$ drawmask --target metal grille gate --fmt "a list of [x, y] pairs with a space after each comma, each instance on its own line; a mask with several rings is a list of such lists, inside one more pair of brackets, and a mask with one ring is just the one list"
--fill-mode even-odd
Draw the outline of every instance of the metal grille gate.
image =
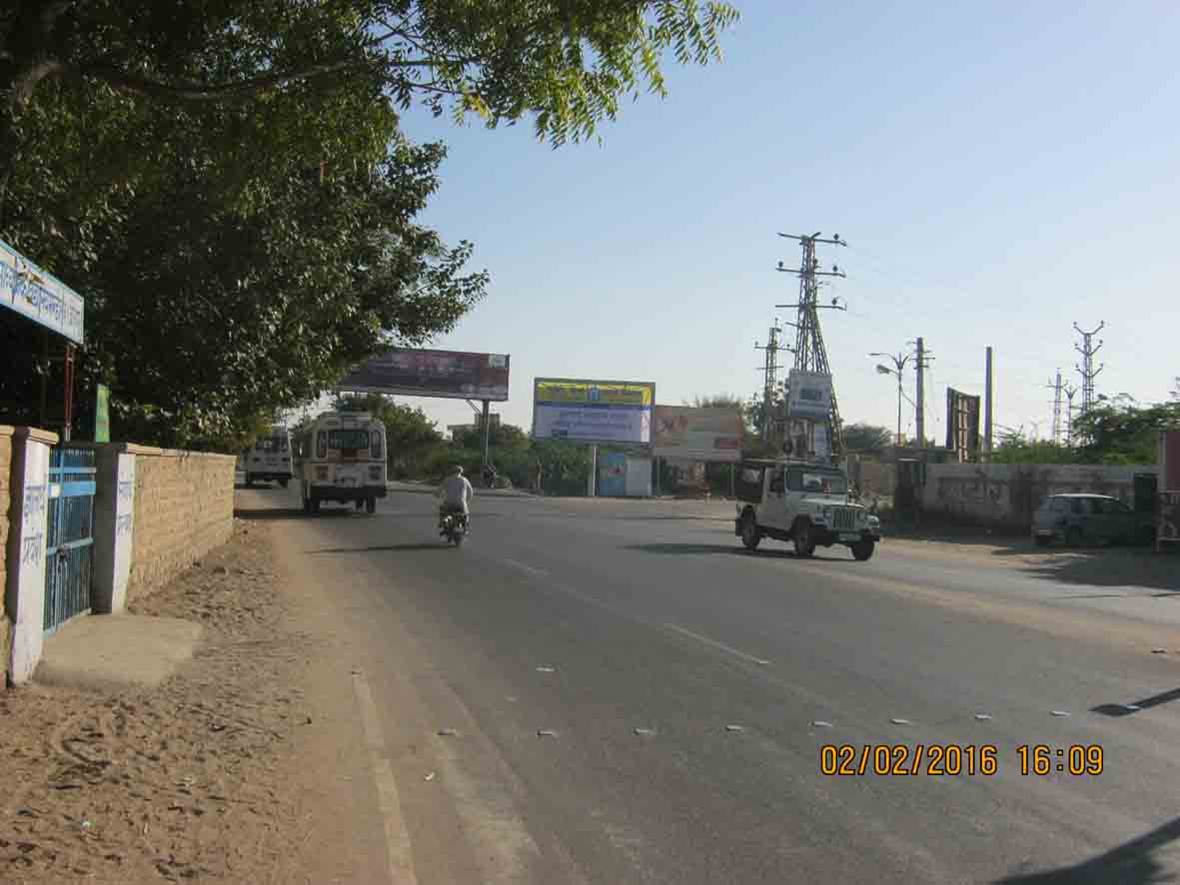
[[47, 554], [44, 629], [50, 633], [73, 617], [91, 609], [92, 538], [96, 466], [96, 454], [94, 450], [59, 447], [50, 450]]

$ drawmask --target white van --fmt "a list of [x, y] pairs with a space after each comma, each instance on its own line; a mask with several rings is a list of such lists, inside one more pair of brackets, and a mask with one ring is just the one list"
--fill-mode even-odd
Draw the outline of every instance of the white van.
[[277, 481], [284, 489], [294, 476], [292, 465], [292, 443], [290, 431], [285, 425], [273, 425], [268, 435], [259, 437], [252, 448], [241, 454], [239, 468], [245, 475], [245, 483], [248, 488], [256, 481]]
[[363, 506], [368, 513], [375, 513], [377, 499], [386, 497], [386, 437], [384, 424], [367, 413], [355, 412], [326, 412], [317, 417], [301, 433], [297, 444], [298, 466], [302, 505], [306, 513], [317, 513], [322, 501], [353, 502], [358, 510]]

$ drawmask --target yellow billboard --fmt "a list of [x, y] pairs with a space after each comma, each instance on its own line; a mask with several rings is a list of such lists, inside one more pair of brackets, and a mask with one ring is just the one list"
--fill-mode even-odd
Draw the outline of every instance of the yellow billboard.
[[553, 438], [584, 442], [620, 443], [646, 445], [651, 443], [652, 412], [655, 398], [655, 384], [648, 382], [600, 381], [585, 379], [537, 378], [534, 383], [534, 410], [533, 435], [537, 438]]

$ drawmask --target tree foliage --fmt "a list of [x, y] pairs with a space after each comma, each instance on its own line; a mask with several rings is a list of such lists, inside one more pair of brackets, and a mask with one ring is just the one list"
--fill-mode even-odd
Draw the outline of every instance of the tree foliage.
[[1158, 439], [1160, 430], [1180, 428], [1180, 402], [1175, 401], [1147, 406], [1139, 406], [1128, 397], [1097, 402], [1084, 414], [1074, 419], [1074, 435], [1084, 441], [1079, 451], [1080, 460], [1087, 463], [1128, 464], [1155, 463], [1158, 453]]
[[[347, 367], [393, 342], [416, 344], [450, 328], [486, 289], [486, 275], [462, 273], [471, 246], [450, 247], [413, 220], [437, 186], [441, 145], [412, 146], [399, 134], [397, 112], [419, 102], [461, 120], [474, 113], [490, 126], [532, 118], [538, 135], [556, 145], [589, 137], [629, 93], [665, 91], [659, 63], [668, 52], [682, 63], [719, 57], [718, 35], [737, 15], [727, 5], [695, 0], [323, 0], [234, 0], [126, 2], [122, 0], [13, 0], [0, 6], [0, 236], [79, 290], [87, 300], [87, 345], [81, 361], [81, 390], [101, 380], [112, 386], [113, 432], [119, 437], [176, 445], [224, 447], [247, 431], [261, 414], [289, 407], [323, 389]], [[22, 327], [4, 321], [0, 401], [34, 403], [37, 370]]]
[[870, 424], [863, 422], [857, 422], [843, 426], [843, 437], [846, 450], [851, 451], [877, 451], [888, 447], [893, 441], [893, 433], [889, 428]]

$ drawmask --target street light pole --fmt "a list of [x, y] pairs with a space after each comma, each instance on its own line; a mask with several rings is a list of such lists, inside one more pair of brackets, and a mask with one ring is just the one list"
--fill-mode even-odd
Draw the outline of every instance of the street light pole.
[[912, 355], [899, 352], [897, 355], [881, 352], [871, 352], [869, 356], [886, 358], [894, 363], [894, 369], [879, 363], [876, 368], [879, 374], [895, 375], [898, 380], [898, 406], [896, 444], [900, 449], [902, 443], [902, 434], [901, 429], [904, 370]]

